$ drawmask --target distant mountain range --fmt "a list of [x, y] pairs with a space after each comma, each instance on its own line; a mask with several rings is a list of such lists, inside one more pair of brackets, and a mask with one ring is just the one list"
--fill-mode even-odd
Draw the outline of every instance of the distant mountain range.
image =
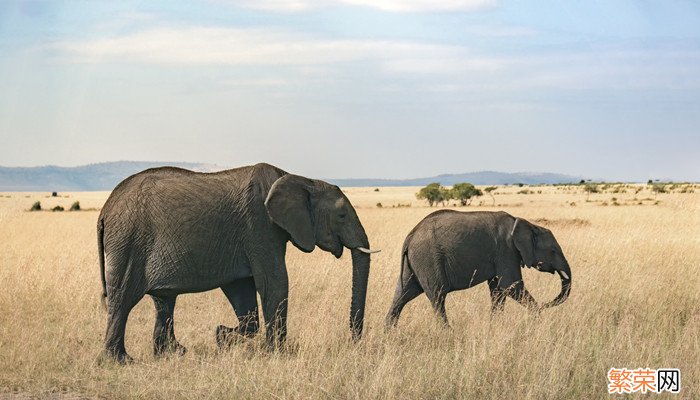
[[210, 164], [177, 162], [152, 162], [118, 161], [85, 165], [76, 167], [43, 166], [37, 167], [0, 167], [0, 191], [102, 191], [111, 190], [126, 177], [146, 169], [163, 166], [172, 166], [184, 168], [200, 172], [215, 172], [226, 168]]
[[[39, 167], [0, 167], [0, 191], [95, 191], [112, 190], [122, 179], [145, 169], [162, 166], [175, 166], [201, 172], [216, 172], [227, 168], [211, 164], [175, 162], [148, 162], [121, 161], [92, 164], [74, 167], [43, 166]], [[435, 181], [447, 186], [462, 182], [469, 182], [476, 185], [499, 185], [520, 183], [527, 184], [546, 184], [579, 182], [581, 177], [550, 173], [506, 173], [490, 171], [457, 174], [445, 174], [432, 177], [409, 179], [324, 179], [339, 186], [350, 187], [395, 186], [423, 186]]]
[[405, 179], [328, 179], [328, 181], [339, 186], [350, 187], [391, 186], [424, 186], [431, 183], [436, 182], [446, 186], [450, 186], [457, 183], [466, 182], [476, 185], [501, 185], [522, 183], [525, 184], [545, 184], [568, 183], [577, 183], [582, 179], [581, 177], [552, 173], [508, 173], [492, 171], [482, 171], [478, 172], [473, 172], [457, 174], [444, 174], [432, 177]]

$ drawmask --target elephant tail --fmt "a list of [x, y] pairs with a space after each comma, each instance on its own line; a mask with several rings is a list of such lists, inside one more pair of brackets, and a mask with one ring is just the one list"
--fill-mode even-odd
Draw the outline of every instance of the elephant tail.
[[399, 278], [402, 292], [405, 284], [408, 280], [407, 276], [408, 278], [413, 273], [408, 255], [408, 248], [409, 238], [407, 238], [404, 243], [402, 250], [401, 261], [401, 268]]
[[102, 288], [102, 292], [100, 298], [103, 309], [106, 310], [107, 308], [107, 294], [106, 290], [105, 267], [104, 240], [104, 222], [101, 217], [98, 222], [97, 229], [97, 238], [98, 252], [100, 271], [101, 280]]
[[407, 251], [406, 249], [402, 254], [401, 268], [400, 275], [401, 289], [403, 292], [404, 281], [404, 277], [405, 269], [408, 267], [409, 262]]

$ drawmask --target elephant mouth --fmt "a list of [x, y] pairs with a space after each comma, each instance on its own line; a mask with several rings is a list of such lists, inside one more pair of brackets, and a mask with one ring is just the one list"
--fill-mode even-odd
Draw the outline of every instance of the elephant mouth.
[[556, 269], [553, 266], [553, 264], [541, 261], [532, 267], [541, 272], [547, 272], [551, 274], [555, 274]]
[[344, 247], [339, 237], [335, 236], [332, 241], [320, 243], [322, 242], [317, 243], [318, 247], [325, 251], [329, 252], [337, 258], [339, 258], [343, 255]]

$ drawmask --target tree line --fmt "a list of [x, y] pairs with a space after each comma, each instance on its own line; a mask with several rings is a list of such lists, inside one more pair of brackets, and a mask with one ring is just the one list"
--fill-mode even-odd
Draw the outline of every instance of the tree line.
[[436, 204], [442, 203], [443, 205], [450, 200], [455, 200], [459, 201], [460, 205], [465, 206], [469, 205], [474, 198], [482, 196], [484, 191], [493, 197], [492, 192], [498, 187], [492, 186], [487, 187], [482, 190], [477, 188], [472, 184], [467, 182], [454, 184], [452, 188], [447, 188], [436, 182], [428, 185], [423, 188], [416, 194], [416, 198], [420, 200], [427, 200], [431, 207]]

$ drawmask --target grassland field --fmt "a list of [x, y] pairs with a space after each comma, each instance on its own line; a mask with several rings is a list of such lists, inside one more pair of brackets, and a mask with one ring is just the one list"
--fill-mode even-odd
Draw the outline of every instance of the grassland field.
[[[504, 313], [491, 318], [487, 285], [448, 295], [446, 308], [452, 328], [441, 327], [424, 295], [407, 305], [396, 329], [385, 332], [383, 324], [399, 271], [401, 245], [407, 233], [426, 215], [437, 209], [415, 199], [416, 188], [344, 188], [356, 208], [373, 247], [384, 250], [372, 256], [364, 338], [353, 344], [348, 327], [351, 275], [349, 251], [339, 259], [318, 249], [307, 255], [290, 246], [287, 256], [290, 285], [288, 338], [290, 351], [274, 353], [263, 350], [261, 337], [222, 352], [217, 350], [213, 331], [218, 324], [236, 326], [235, 316], [220, 290], [179, 296], [175, 317], [177, 339], [190, 350], [185, 356], [156, 359], [152, 356], [153, 304], [147, 297], [130, 313], [125, 347], [137, 361], [128, 366], [96, 363], [102, 347], [106, 316], [98, 301], [101, 290], [95, 228], [98, 211], [27, 212], [36, 200], [46, 209], [61, 204], [67, 211], [75, 200], [85, 209], [100, 209], [109, 192], [59, 193], [57, 198], [43, 193], [0, 193], [0, 398], [112, 398], [361, 399], [384, 398], [409, 399], [609, 399], [607, 373], [611, 367], [680, 368], [682, 375], [681, 394], [649, 394], [645, 398], [700, 399], [700, 185], [690, 185], [691, 190], [654, 194], [647, 185], [627, 185], [587, 195], [579, 186], [498, 187], [493, 200], [488, 195], [475, 199], [469, 207], [444, 206], [461, 210], [502, 210], [552, 229], [572, 266], [573, 290], [567, 303], [535, 315], [508, 299]], [[526, 269], [523, 273], [526, 286], [539, 302], [549, 301], [561, 290], [558, 277]]]

